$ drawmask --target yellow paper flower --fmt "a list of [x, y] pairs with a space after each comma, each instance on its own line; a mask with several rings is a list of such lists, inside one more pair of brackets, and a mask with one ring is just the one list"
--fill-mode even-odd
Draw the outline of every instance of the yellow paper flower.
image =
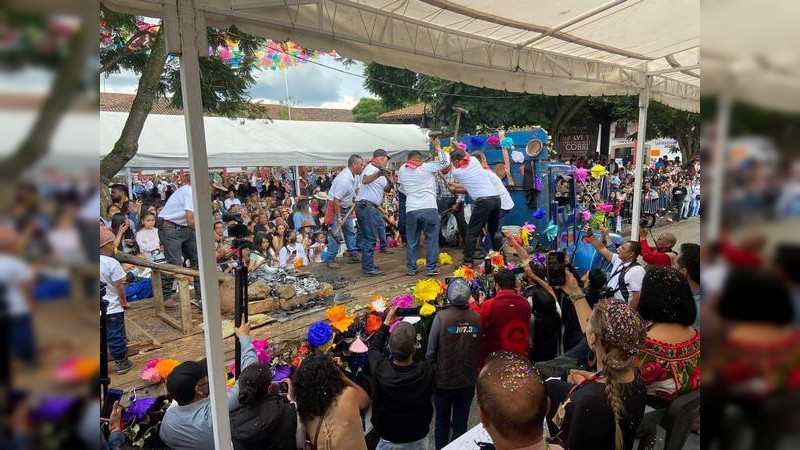
[[236, 383], [236, 379], [233, 377], [229, 378], [226, 383], [228, 389], [231, 389], [234, 385]]
[[435, 313], [436, 309], [434, 306], [427, 302], [424, 302], [420, 309], [419, 314], [423, 317], [427, 317]]
[[299, 258], [295, 260], [294, 264], [294, 268], [297, 269], [301, 268], [303, 266], [303, 262], [302, 258]]
[[467, 281], [471, 282], [474, 278], [474, 270], [465, 266], [462, 266], [454, 271], [454, 276], [459, 277]]
[[345, 305], [336, 305], [331, 307], [326, 310], [326, 314], [331, 326], [341, 332], [347, 331], [352, 324], [356, 316], [347, 315]]
[[451, 147], [450, 146], [446, 146], [441, 149], [446, 153], [450, 153], [451, 149]]
[[155, 366], [158, 373], [162, 380], [166, 380], [173, 370], [179, 363], [179, 362], [173, 359], [166, 358], [160, 360]]
[[453, 259], [449, 254], [445, 252], [441, 252], [438, 259], [440, 265], [448, 265], [453, 264]]
[[529, 230], [525, 228], [521, 228], [520, 233], [520, 239], [522, 240], [522, 244], [525, 248], [529, 246], [530, 238], [530, 234]]
[[423, 258], [419, 258], [417, 261], [417, 266], [425, 266], [426, 264], [426, 260]]
[[592, 167], [591, 166], [590, 172], [593, 178], [599, 178], [608, 173], [605, 167], [601, 165], [597, 164]]
[[441, 290], [441, 287], [436, 279], [428, 278], [429, 279], [422, 280], [417, 283], [413, 289], [412, 294], [416, 300], [425, 302], [432, 301], [437, 297]]

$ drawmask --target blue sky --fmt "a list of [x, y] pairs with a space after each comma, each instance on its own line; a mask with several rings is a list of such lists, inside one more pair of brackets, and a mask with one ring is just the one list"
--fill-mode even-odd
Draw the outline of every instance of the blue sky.
[[[362, 78], [345, 74], [311, 63], [305, 63], [286, 69], [286, 76], [288, 81], [291, 103], [296, 106], [338, 108], [352, 109], [361, 97], [373, 97], [364, 87]], [[254, 74], [257, 81], [250, 91], [252, 100], [267, 103], [276, 103], [285, 102], [286, 96], [283, 71], [256, 71]], [[100, 88], [102, 92], [135, 93], [138, 77], [133, 72], [124, 72], [107, 77], [101, 77]], [[318, 59], [321, 64], [338, 68], [357, 75], [362, 75], [364, 65], [359, 61], [347, 68], [332, 57], [324, 55]]]

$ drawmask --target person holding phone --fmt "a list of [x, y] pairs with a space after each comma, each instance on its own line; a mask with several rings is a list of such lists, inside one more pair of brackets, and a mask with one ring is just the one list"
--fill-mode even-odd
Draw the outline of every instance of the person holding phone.
[[284, 244], [279, 253], [279, 268], [284, 269], [295, 268], [308, 265], [308, 258], [302, 243], [298, 242], [297, 232], [293, 230], [286, 230], [284, 237]]
[[587, 235], [588, 241], [600, 254], [603, 258], [612, 263], [612, 268], [606, 285], [613, 293], [614, 297], [629, 304], [633, 310], [637, 310], [642, 283], [645, 273], [644, 268], [637, 262], [641, 252], [641, 246], [639, 242], [633, 241], [627, 241], [618, 247], [618, 253], [613, 253], [603, 242], [609, 241], [608, 228], [601, 228], [602, 242], [596, 239], [590, 229]]

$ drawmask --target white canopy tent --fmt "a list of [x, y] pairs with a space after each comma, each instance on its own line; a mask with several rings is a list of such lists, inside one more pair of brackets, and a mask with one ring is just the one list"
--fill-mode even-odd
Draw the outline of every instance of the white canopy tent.
[[[195, 213], [201, 217], [211, 215], [210, 203], [197, 200], [208, 196], [208, 166], [201, 99], [198, 56], [208, 56], [205, 26], [236, 26], [245, 32], [280, 39], [290, 39], [309, 48], [336, 49], [342, 56], [379, 63], [475, 85], [511, 91], [553, 95], [639, 95], [640, 112], [636, 175], [637, 185], [641, 185], [643, 148], [649, 98], [688, 111], [699, 111], [699, 0], [614, 0], [601, 4], [591, 0], [566, 0], [559, 2], [540, 0], [359, 0], [103, 0], [112, 10], [163, 18], [168, 52], [181, 55], [181, 74], [188, 147], [193, 175]], [[216, 448], [230, 448], [230, 430], [224, 384], [221, 329], [208, 326], [205, 333]], [[199, 222], [197, 239], [200, 261], [204, 324], [220, 323], [211, 223]], [[642, 193], [635, 190], [632, 234], [637, 234]]]
[[[384, 148], [392, 158], [405, 159], [405, 155], [412, 150], [426, 151], [429, 147], [425, 130], [415, 125], [406, 125], [274, 120], [269, 122], [262, 120], [231, 119], [219, 117], [205, 117], [203, 121], [206, 134], [208, 151], [207, 158], [209, 167], [250, 166], [344, 166], [349, 156], [355, 153], [368, 158], [375, 149]], [[139, 151], [125, 167], [143, 169], [170, 168], [189, 168], [189, 155], [183, 116], [167, 115], [149, 115], [139, 140]], [[128, 113], [101, 112], [98, 132], [102, 149], [110, 150], [119, 137]]]

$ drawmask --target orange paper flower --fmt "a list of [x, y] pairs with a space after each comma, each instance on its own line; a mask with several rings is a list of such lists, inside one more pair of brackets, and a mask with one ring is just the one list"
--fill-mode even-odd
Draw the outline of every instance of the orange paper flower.
[[503, 256], [499, 254], [497, 255], [492, 257], [491, 260], [493, 267], [497, 267], [501, 268], [505, 266], [505, 262]]
[[173, 370], [179, 363], [179, 362], [173, 359], [166, 358], [160, 360], [155, 367], [159, 375], [161, 376], [162, 380], [166, 380]]
[[383, 321], [379, 315], [375, 314], [368, 314], [367, 319], [366, 328], [365, 330], [366, 334], [370, 335], [378, 330], [382, 326]]
[[326, 314], [329, 321], [334, 328], [341, 332], [347, 331], [353, 322], [355, 317], [346, 313], [346, 307], [343, 305], [336, 305], [326, 309]]

